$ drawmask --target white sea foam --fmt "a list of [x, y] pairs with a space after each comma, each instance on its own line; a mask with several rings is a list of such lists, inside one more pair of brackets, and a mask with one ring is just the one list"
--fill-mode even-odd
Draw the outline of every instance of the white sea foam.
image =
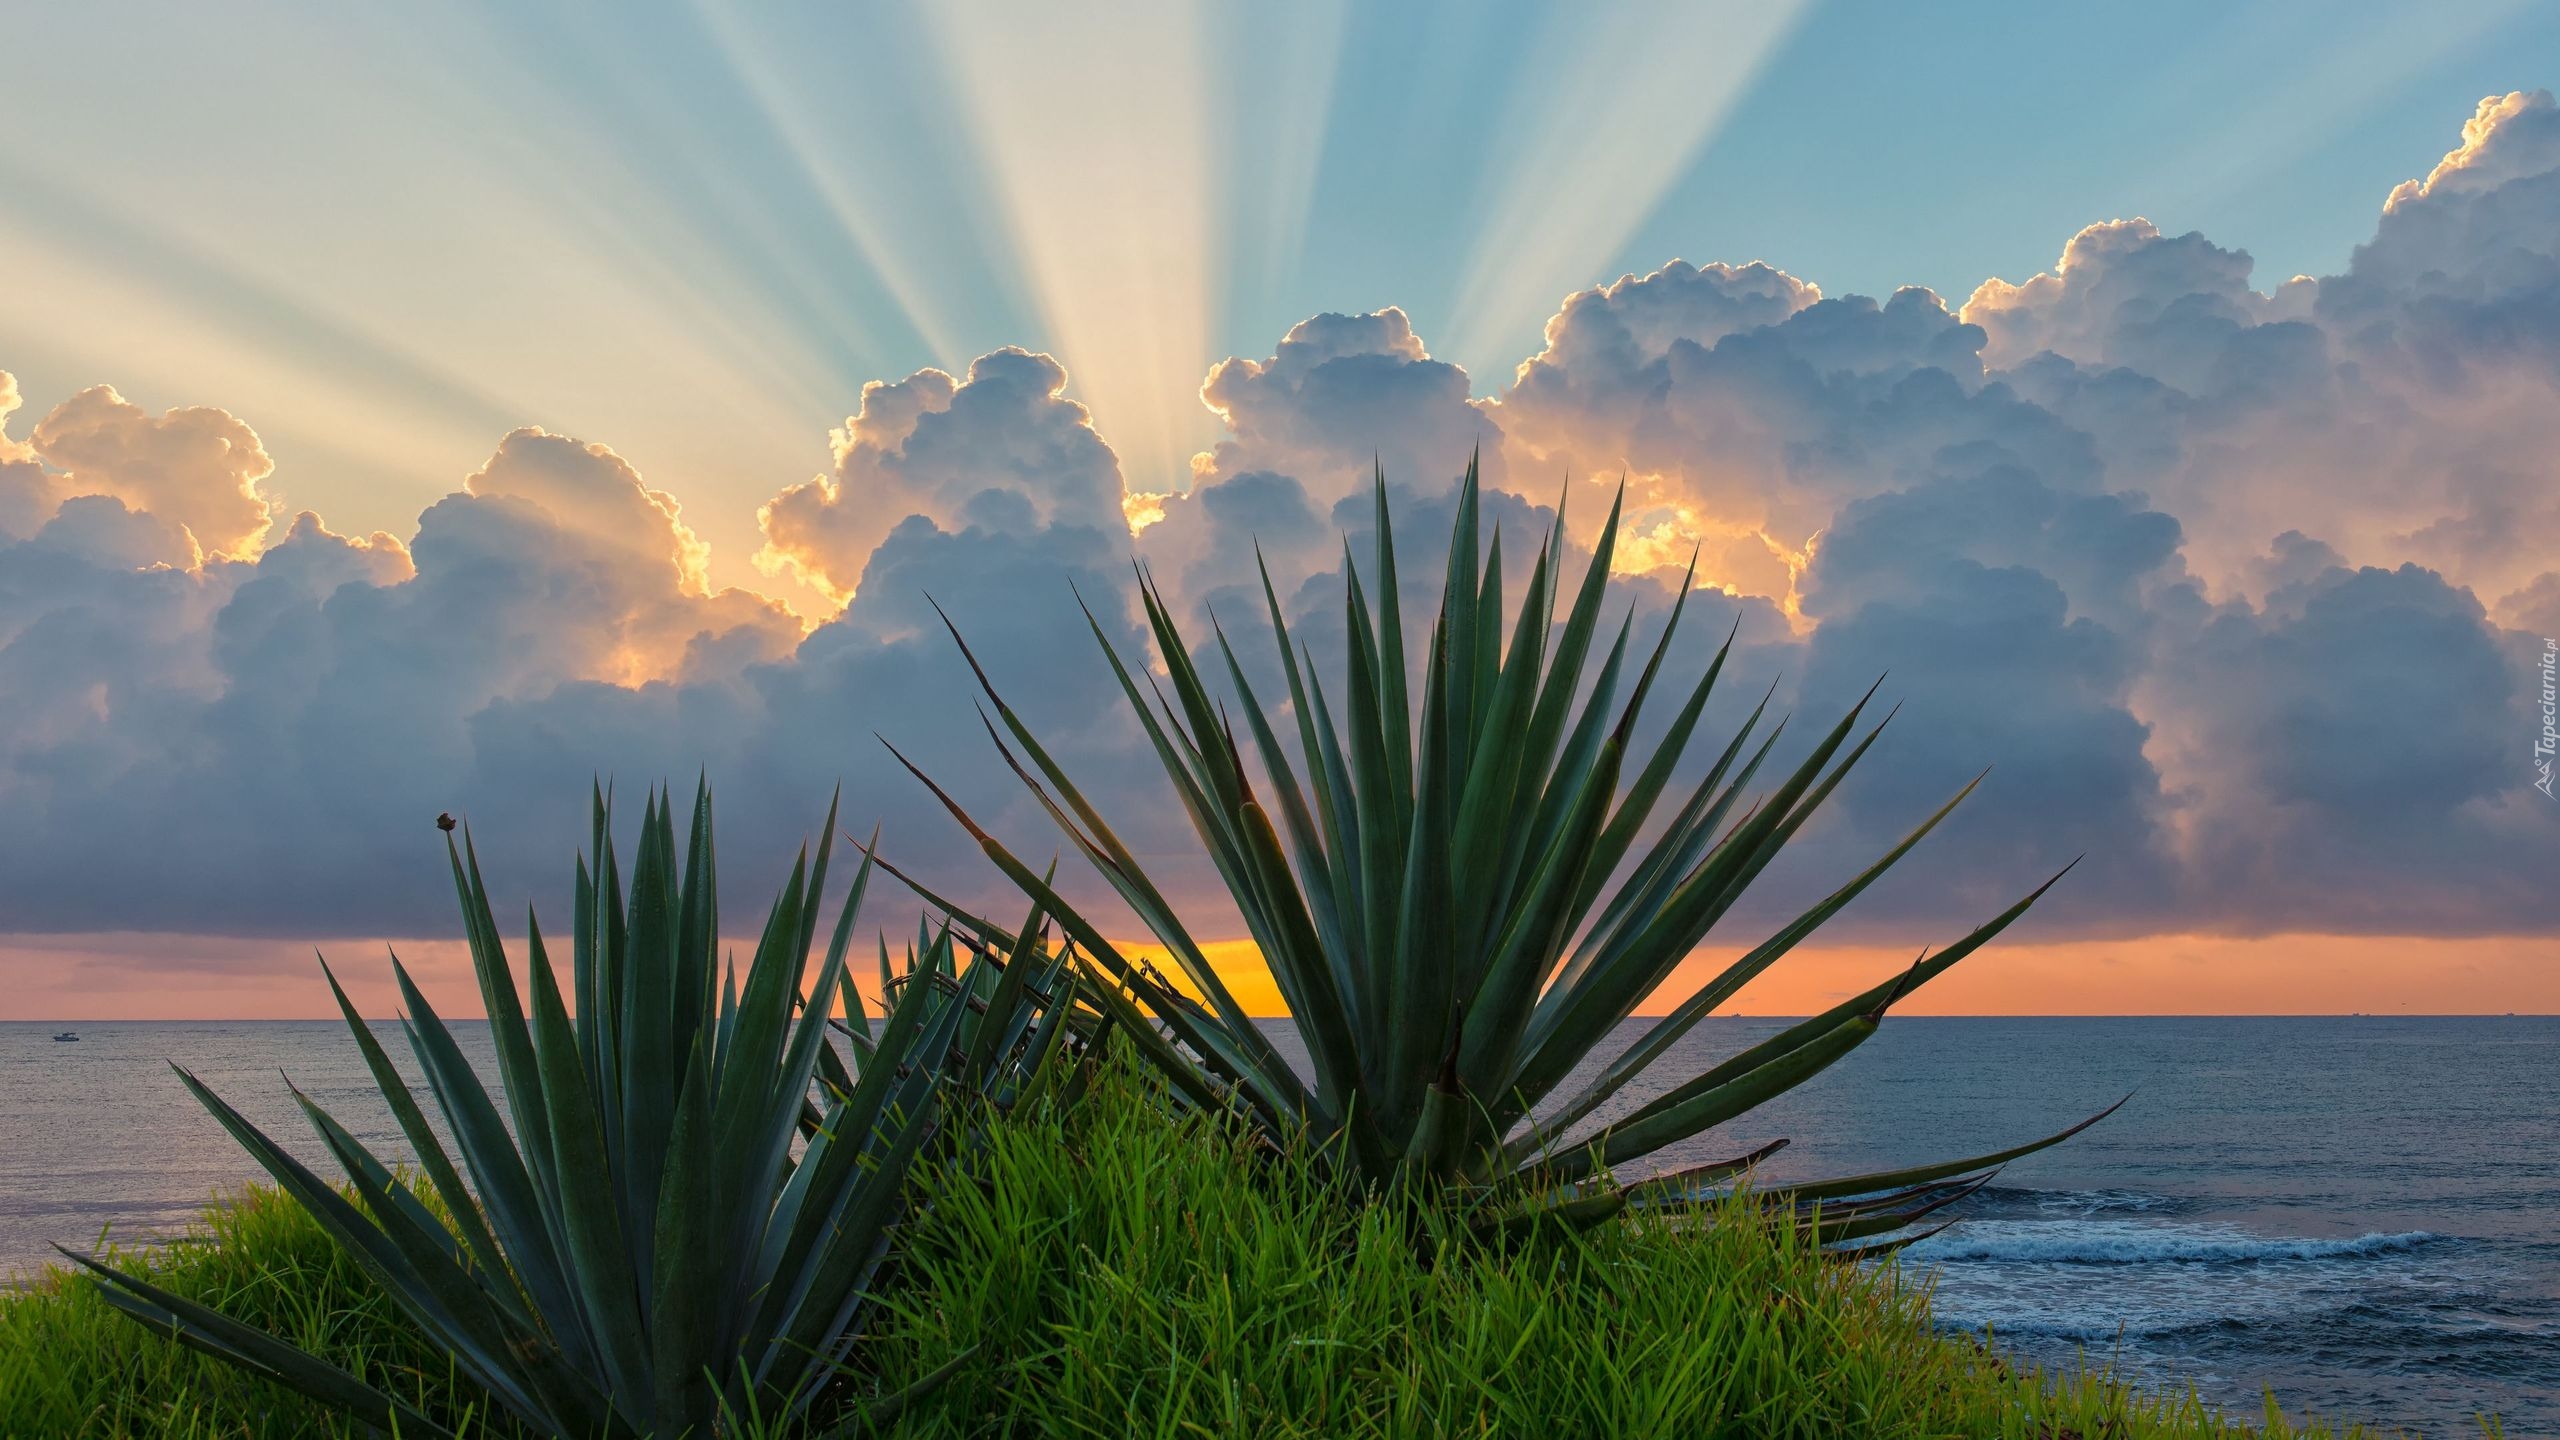
[[1968, 1222], [1912, 1248], [1912, 1258], [1938, 1263], [1971, 1262], [2104, 1265], [2268, 1263], [2361, 1258], [2407, 1251], [2447, 1238], [2431, 1231], [2375, 1232], [2349, 1238], [2263, 1237], [2226, 1226], [2157, 1224], [2128, 1221], [1984, 1221]]

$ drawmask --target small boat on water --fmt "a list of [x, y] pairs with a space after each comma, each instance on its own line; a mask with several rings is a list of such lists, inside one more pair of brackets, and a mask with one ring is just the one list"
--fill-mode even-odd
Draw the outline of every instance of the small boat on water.
[[67, 1031], [57, 1033], [52, 1039], [57, 1042], [77, 1042], [81, 1039], [76, 1033]]

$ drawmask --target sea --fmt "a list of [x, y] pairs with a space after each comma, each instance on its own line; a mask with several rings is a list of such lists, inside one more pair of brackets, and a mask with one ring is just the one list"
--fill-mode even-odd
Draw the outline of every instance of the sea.
[[[1764, 1171], [1770, 1181], [1863, 1171], [1998, 1148], [2060, 1127], [2129, 1095], [2121, 1111], [2067, 1144], [2017, 1163], [1947, 1215], [1961, 1223], [1903, 1252], [1905, 1272], [1934, 1286], [1937, 1321], [2046, 1366], [2103, 1368], [2150, 1385], [2190, 1388], [2241, 1418], [2260, 1416], [2270, 1396], [2289, 1415], [2378, 1422], [2431, 1436], [2478, 1435], [2477, 1415], [2501, 1415], [2507, 1436], [2560, 1436], [2560, 1017], [1895, 1019], [1841, 1064], [1774, 1104], [1656, 1159], [1668, 1163], [1721, 1158], [1785, 1135], [1793, 1141]], [[209, 1197], [255, 1177], [249, 1160], [183, 1092], [168, 1064], [184, 1064], [263, 1125], [318, 1160], [285, 1078], [386, 1150], [398, 1148], [350, 1038], [334, 1023], [0, 1023], [0, 1272], [25, 1277], [60, 1243], [133, 1242], [180, 1233]], [[1665, 1086], [1776, 1031], [1785, 1021], [1730, 1017], [1706, 1021], [1654, 1067]], [[462, 1039], [486, 1065], [486, 1029], [466, 1027]]]

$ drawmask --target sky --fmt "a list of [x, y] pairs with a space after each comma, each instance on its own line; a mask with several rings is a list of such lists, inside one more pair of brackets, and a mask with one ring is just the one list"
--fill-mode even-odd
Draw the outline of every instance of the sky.
[[[2560, 18], [2545, 7], [1302, 4], [1293, 7], [940, 5], [55, 7], [18, 17], [0, 116], [0, 811], [0, 1017], [313, 1014], [308, 952], [441, 955], [452, 925], [428, 817], [466, 813], [521, 901], [560, 905], [589, 779], [713, 778], [742, 894], [767, 883], [841, 781], [849, 811], [973, 895], [993, 882], [871, 738], [896, 737], [1027, 845], [1055, 843], [987, 751], [923, 591], [943, 599], [1206, 915], [1220, 902], [1065, 596], [1125, 596], [1135, 550], [1196, 620], [1237, 614], [1257, 539], [1318, 642], [1373, 461], [1427, 536], [1472, 451], [1522, 534], [1560, 499], [1579, 545], [1626, 480], [1625, 601], [1652, 627], [1699, 550], [1688, 650], [1739, 627], [1729, 725], [1773, 682], [1779, 708], [1834, 714], [1880, 673], [1905, 710], [1872, 764], [1768, 882], [1761, 924], [1862, 864], [1985, 764], [1993, 777], [1953, 824], [1742, 1008], [1810, 1009], [2088, 855], [2017, 940], [1934, 986], [1928, 1003], [1967, 1012], [2560, 1010], [2560, 808], [2535, 789], [2545, 642], [2560, 626], [2560, 115], [2547, 95]], [[1140, 651], [1134, 615], [1104, 603], [1104, 627]]]

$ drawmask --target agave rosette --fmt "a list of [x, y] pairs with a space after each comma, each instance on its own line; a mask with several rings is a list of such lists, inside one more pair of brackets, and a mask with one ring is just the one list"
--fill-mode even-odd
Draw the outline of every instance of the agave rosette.
[[[1264, 706], [1222, 627], [1212, 647], [1262, 778], [1256, 783], [1233, 722], [1144, 567], [1139, 591], [1166, 682], [1141, 681], [1094, 622], [1102, 652], [1271, 972], [1310, 1062], [1302, 1077], [1244, 1010], [1164, 893], [970, 656], [993, 714], [987, 729], [1004, 759], [1172, 959], [1181, 983], [1124, 954], [1049, 882], [932, 786], [993, 862], [1061, 924], [1102, 980], [1098, 998], [1195, 1102], [1234, 1105], [1279, 1136], [1307, 1133], [1373, 1183], [1422, 1181], [1510, 1196], [1511, 1214], [1598, 1218], [1632, 1204], [1662, 1210], [1706, 1199], [1775, 1148], [1615, 1186], [1605, 1174], [1734, 1119], [1820, 1073], [1869, 1038], [1894, 1004], [2001, 933], [2043, 895], [2053, 880], [1903, 974], [1614, 1114], [1603, 1108], [1706, 1017], [1852, 901], [1952, 811], [1970, 784], [1872, 864], [1693, 990], [1594, 1071], [1589, 1060], [1700, 944], [1874, 743], [1883, 721], [1859, 732], [1872, 689], [1768, 792], [1744, 804], [1784, 724], [1767, 727], [1765, 694], [1693, 787], [1656, 818], [1734, 644], [1730, 634], [1649, 750], [1635, 748], [1637, 720], [1662, 680], [1689, 587], [1631, 673], [1632, 612], [1593, 662], [1620, 516], [1614, 505], [1560, 626], [1562, 512], [1538, 552], [1505, 642], [1502, 535], [1481, 536], [1478, 478], [1472, 462], [1458, 495], [1440, 610], [1428, 633], [1418, 711], [1410, 693], [1393, 534], [1383, 473], [1376, 482], [1375, 604], [1346, 546], [1346, 683], [1328, 692], [1310, 651], [1293, 641], [1266, 568], [1262, 587], [1287, 693], [1285, 712]], [[2005, 1151], [1764, 1192], [1831, 1243], [1901, 1231], [1979, 1184], [1992, 1168], [2074, 1134], [2080, 1126]], [[1008, 933], [923, 892], [995, 944]]]
[[[1078, 986], [1067, 955], [1047, 953], [1036, 911], [1007, 952], [962, 954], [951, 933], [929, 934], [894, 975], [883, 943], [884, 1012], [876, 1029], [847, 967], [853, 926], [872, 866], [866, 857], [847, 891], [808, 991], [800, 989], [818, 932], [835, 815], [812, 860], [804, 848], [743, 973], [721, 967], [709, 796], [699, 793], [681, 861], [668, 798], [651, 796], [627, 889], [612, 847], [608, 803], [595, 798], [591, 869], [580, 857], [568, 989], [529, 919], [530, 1015], [494, 922], [468, 833], [448, 849], [503, 1086], [485, 1087], [447, 1024], [394, 957], [406, 1036], [453, 1151], [332, 975], [328, 983], [435, 1201], [433, 1208], [326, 1110], [294, 1092], [347, 1186], [330, 1185], [183, 1068], [183, 1083], [503, 1411], [536, 1433], [567, 1436], [707, 1435], [745, 1418], [818, 1420], [857, 1336], [916, 1162], [945, 1137], [958, 1095], [1012, 1103], [1072, 1038]], [[448, 1426], [349, 1372], [142, 1280], [72, 1254], [99, 1277], [107, 1301], [157, 1331], [279, 1382], [384, 1431], [434, 1437]]]

